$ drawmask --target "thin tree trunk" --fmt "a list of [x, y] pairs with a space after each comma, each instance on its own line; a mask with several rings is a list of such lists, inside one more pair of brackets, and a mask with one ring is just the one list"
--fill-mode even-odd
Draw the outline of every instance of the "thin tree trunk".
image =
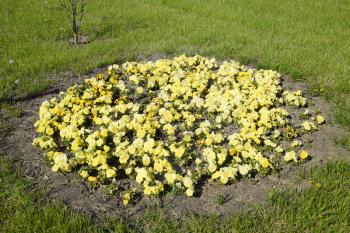
[[88, 0], [59, 0], [60, 5], [66, 12], [68, 17], [71, 24], [71, 28], [73, 32], [73, 43], [78, 44], [79, 44], [80, 35], [80, 26], [82, 22], [86, 5], [87, 5]]
[[72, 3], [72, 28], [73, 28], [75, 44], [78, 44], [79, 42], [79, 34], [78, 36], [79, 31], [79, 27], [77, 23], [78, 23], [77, 20], [77, 0], [74, 0], [70, 3]]

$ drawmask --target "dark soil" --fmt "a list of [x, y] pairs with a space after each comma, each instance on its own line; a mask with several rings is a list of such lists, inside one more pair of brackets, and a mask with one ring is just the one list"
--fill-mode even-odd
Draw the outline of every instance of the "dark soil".
[[[65, 174], [52, 172], [51, 168], [42, 151], [32, 146], [32, 142], [36, 135], [33, 124], [38, 118], [39, 105], [45, 100], [55, 97], [59, 92], [65, 90], [74, 83], [80, 83], [85, 79], [94, 75], [77, 76], [69, 72], [54, 78], [59, 78], [59, 84], [50, 91], [40, 96], [18, 102], [23, 111], [23, 117], [10, 120], [14, 128], [1, 143], [0, 153], [14, 161], [19, 161], [23, 164], [25, 172], [24, 176], [37, 181], [40, 185], [45, 187], [48, 199], [61, 200], [73, 209], [98, 218], [109, 216], [115, 216], [129, 218], [134, 218], [141, 215], [147, 207], [156, 206], [172, 217], [180, 217], [187, 213], [192, 212], [204, 215], [211, 214], [228, 215], [234, 212], [260, 204], [265, 204], [268, 194], [272, 189], [285, 190], [302, 190], [308, 187], [308, 182], [304, 179], [298, 179], [303, 172], [308, 170], [312, 167], [323, 164], [327, 161], [337, 159], [350, 160], [349, 152], [335, 144], [335, 140], [339, 139], [347, 132], [339, 126], [335, 124], [330, 105], [320, 98], [308, 96], [310, 110], [320, 109], [328, 123], [319, 126], [319, 130], [311, 134], [303, 135], [302, 142], [309, 142], [306, 146], [312, 157], [311, 161], [298, 165], [284, 165], [282, 170], [267, 176], [258, 176], [251, 179], [245, 178], [227, 186], [204, 181], [200, 194], [194, 197], [188, 197], [171, 193], [165, 195], [159, 198], [142, 197], [136, 204], [126, 208], [121, 202], [119, 197], [107, 194], [104, 188], [93, 189], [79, 177], [75, 174]], [[301, 89], [306, 91], [306, 85], [302, 83], [292, 83], [288, 77], [282, 84], [289, 90]], [[297, 115], [304, 110], [287, 109], [293, 115]], [[219, 205], [217, 199], [221, 195], [225, 198], [224, 204]], [[96, 73], [104, 70], [99, 68]]]
[[77, 42], [75, 37], [73, 37], [69, 38], [69, 44], [71, 45], [75, 45], [86, 44], [90, 42], [90, 38], [86, 36], [80, 36], [79, 35], [78, 40]]

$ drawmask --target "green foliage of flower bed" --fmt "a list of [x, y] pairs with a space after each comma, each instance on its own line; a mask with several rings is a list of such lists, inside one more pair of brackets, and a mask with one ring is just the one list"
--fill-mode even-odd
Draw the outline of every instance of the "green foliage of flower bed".
[[[213, 59], [199, 56], [189, 57], [183, 55], [172, 59], [161, 59], [154, 62], [126, 62], [120, 67], [116, 65], [110, 66], [106, 74], [99, 74], [85, 81], [83, 85], [76, 85], [61, 93], [60, 97], [45, 101], [40, 108], [40, 120], [34, 124], [40, 136], [34, 140], [34, 144], [48, 151], [47, 155], [52, 162], [52, 171], [70, 172], [75, 170], [95, 186], [99, 184], [117, 184], [117, 180], [125, 176], [134, 180], [141, 186], [145, 195], [158, 195], [168, 188], [175, 187], [190, 196], [196, 192], [196, 184], [201, 178], [209, 176], [211, 180], [218, 180], [225, 185], [240, 177], [249, 176], [253, 173], [265, 173], [276, 168], [282, 157], [287, 162], [300, 162], [310, 158], [297, 136], [317, 129], [317, 125], [326, 122], [320, 114], [313, 116], [306, 107], [307, 103], [300, 90], [293, 92], [282, 89], [280, 75], [276, 71], [252, 69], [233, 61], [218, 63]], [[305, 115], [309, 119], [298, 125], [294, 124], [284, 105], [296, 108], [305, 108]], [[131, 193], [125, 193], [124, 201], [125, 205], [131, 200]], [[291, 141], [288, 150], [281, 143]]]

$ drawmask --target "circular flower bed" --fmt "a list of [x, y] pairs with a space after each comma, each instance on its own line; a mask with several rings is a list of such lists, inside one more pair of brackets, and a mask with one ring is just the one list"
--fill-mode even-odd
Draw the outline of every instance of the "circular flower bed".
[[[307, 102], [300, 91], [291, 92], [283, 89], [281, 85], [280, 74], [271, 70], [258, 70], [242, 66], [234, 61], [218, 63], [213, 59], [199, 56], [189, 57], [183, 56], [143, 63], [127, 62], [121, 66], [115, 65], [109, 67], [107, 72], [86, 80], [84, 84], [72, 86], [58, 97], [44, 102], [40, 108], [40, 119], [34, 124], [39, 135], [32, 144], [48, 151], [47, 155], [53, 165], [52, 170], [66, 172], [76, 171], [94, 186], [114, 184], [118, 184], [118, 180], [129, 178], [133, 187], [129, 187], [124, 196], [124, 204], [128, 203], [132, 197], [131, 190], [142, 190], [147, 195], [158, 195], [168, 189], [183, 190], [189, 197], [194, 194], [199, 180], [205, 178], [227, 184], [238, 178], [257, 173], [267, 173], [276, 168], [281, 161], [290, 162], [300, 162], [309, 158], [308, 152], [303, 149], [303, 143], [297, 139], [300, 135], [317, 129], [317, 125], [325, 122], [321, 115], [312, 116], [306, 108]], [[286, 109], [285, 105], [306, 109], [302, 117], [305, 121], [296, 126]]]

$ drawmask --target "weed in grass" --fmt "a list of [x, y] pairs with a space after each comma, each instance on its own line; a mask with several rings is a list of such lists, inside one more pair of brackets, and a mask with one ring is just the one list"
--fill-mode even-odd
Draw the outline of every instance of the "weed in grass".
[[226, 195], [218, 194], [216, 197], [216, 204], [221, 205], [225, 204], [227, 201], [227, 196]]
[[345, 136], [338, 140], [336, 140], [336, 143], [341, 146], [349, 150], [350, 152], [350, 135], [346, 136]]
[[11, 128], [10, 124], [6, 118], [1, 114], [0, 115], [0, 142], [4, 137], [5, 139], [5, 137], [10, 130]]
[[0, 104], [0, 108], [4, 113], [10, 117], [18, 118], [18, 117], [22, 116], [23, 113], [21, 108], [17, 105], [14, 103], [9, 103], [5, 102]]

